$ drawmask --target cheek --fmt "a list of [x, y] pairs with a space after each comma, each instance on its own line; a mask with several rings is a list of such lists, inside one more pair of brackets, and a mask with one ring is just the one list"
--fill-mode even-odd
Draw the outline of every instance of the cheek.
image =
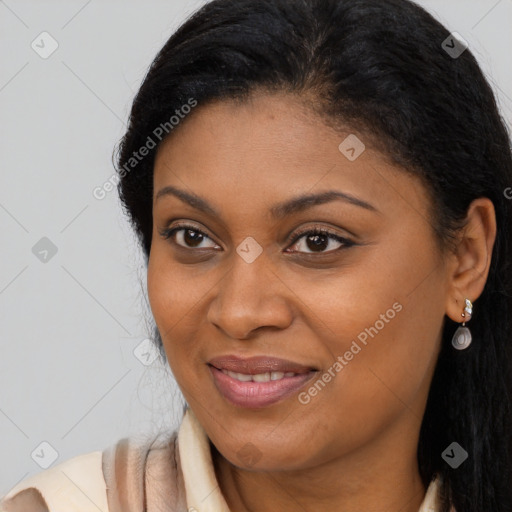
[[184, 289], [176, 282], [177, 278], [176, 273], [172, 271], [171, 265], [159, 254], [158, 250], [152, 250], [148, 264], [147, 283], [148, 297], [152, 313], [162, 339], [169, 363], [175, 359], [175, 355], [171, 352], [178, 347], [177, 345], [168, 343], [170, 339], [178, 339], [176, 333], [180, 327], [179, 319], [185, 317], [186, 309], [185, 311], [186, 301], [184, 295]]
[[210, 286], [205, 278], [195, 275], [190, 270], [184, 271], [183, 266], [173, 262], [164, 250], [154, 250], [151, 254], [148, 264], [147, 281], [148, 297], [152, 313], [161, 336], [170, 367], [179, 384], [184, 385], [183, 379], [187, 380], [192, 373], [192, 369], [198, 358], [197, 354], [200, 347], [195, 334], [200, 328], [201, 324], [200, 319], [206, 316], [200, 312]]
[[410, 397], [418, 390], [428, 372], [437, 353], [444, 317], [444, 300], [445, 288], [442, 268], [432, 250], [426, 250], [419, 244], [406, 243], [400, 244], [383, 244], [378, 251], [369, 250], [367, 256], [362, 255], [360, 261], [327, 278], [311, 280], [303, 278], [290, 285], [306, 307], [302, 308], [311, 329], [333, 362], [339, 356], [347, 355], [348, 363], [334, 380], [333, 391], [354, 404], [368, 402], [372, 396], [382, 393], [394, 397], [386, 385], [401, 396]]
[[208, 288], [206, 281], [196, 277], [192, 271], [184, 271], [183, 265], [175, 263], [165, 248], [156, 248], [151, 254], [148, 264], [147, 279], [148, 296], [152, 312], [159, 328], [172, 329], [178, 329], [182, 323], [186, 323], [188, 318], [194, 316], [196, 310], [200, 305]]
[[152, 248], [148, 264], [147, 277], [147, 288], [149, 303], [157, 325], [162, 333], [162, 327], [164, 322], [168, 319], [171, 312], [170, 304], [172, 299], [169, 295], [169, 290], [171, 290], [168, 273], [165, 271], [165, 267], [161, 262], [157, 250]]

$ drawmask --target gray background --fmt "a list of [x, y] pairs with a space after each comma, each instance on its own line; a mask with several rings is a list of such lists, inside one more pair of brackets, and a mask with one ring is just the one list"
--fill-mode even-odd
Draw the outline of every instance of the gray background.
[[[98, 201], [91, 192], [113, 176], [111, 157], [114, 145], [122, 135], [131, 101], [153, 57], [177, 26], [204, 1], [180, 0], [137, 2], [130, 0], [48, 1], [0, 0], [0, 155], [0, 228], [2, 236], [0, 276], [0, 497], [22, 479], [76, 455], [104, 448], [124, 436], [144, 436], [178, 426], [183, 401], [168, 369], [157, 360], [151, 364], [144, 340], [149, 336], [149, 311], [144, 297], [145, 281], [143, 262], [114, 190]], [[452, 31], [457, 31], [466, 39], [496, 90], [504, 117], [512, 126], [512, 72], [510, 64], [512, 45], [512, 1], [425, 0], [420, 2]], [[52, 49], [47, 35], [42, 44], [40, 34], [46, 30], [58, 44], [58, 49], [45, 60], [31, 47], [33, 41], [40, 53]]]

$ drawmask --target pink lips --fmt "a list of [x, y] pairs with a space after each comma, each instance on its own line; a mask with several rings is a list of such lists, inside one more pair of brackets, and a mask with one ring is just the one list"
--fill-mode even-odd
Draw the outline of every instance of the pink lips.
[[[243, 358], [231, 356], [218, 357], [209, 361], [209, 368], [213, 376], [216, 387], [225, 398], [235, 405], [246, 408], [263, 408], [280, 401], [298, 390], [315, 375], [316, 371], [314, 368], [302, 365], [291, 361], [265, 356], [259, 356], [248, 358]], [[271, 380], [263, 382], [247, 381], [242, 381], [225, 373], [232, 372], [242, 374], [247, 376], [277, 372], [284, 374], [294, 372], [293, 376], [284, 376], [274, 373], [273, 377], [280, 377], [276, 380]]]

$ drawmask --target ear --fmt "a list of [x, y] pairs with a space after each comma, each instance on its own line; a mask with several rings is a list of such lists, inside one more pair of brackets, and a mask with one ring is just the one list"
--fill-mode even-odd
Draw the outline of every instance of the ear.
[[452, 320], [459, 323], [464, 320], [462, 316], [465, 305], [464, 299], [467, 298], [473, 302], [481, 295], [487, 280], [496, 234], [496, 219], [494, 206], [490, 198], [482, 197], [475, 200], [470, 204], [466, 218], [466, 223], [459, 236], [457, 248], [451, 255], [449, 292], [447, 296], [446, 313]]

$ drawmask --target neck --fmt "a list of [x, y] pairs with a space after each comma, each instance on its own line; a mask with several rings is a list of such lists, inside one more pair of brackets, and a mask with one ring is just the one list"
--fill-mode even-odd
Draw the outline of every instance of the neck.
[[233, 465], [213, 447], [212, 454], [215, 471], [219, 484], [230, 510], [241, 512], [266, 512], [271, 509], [286, 512], [328, 510], [337, 510], [345, 512], [381, 512], [385, 511], [418, 512], [426, 492], [420, 476], [417, 458], [417, 441], [404, 443], [404, 439], [411, 440], [411, 431], [406, 432], [396, 429], [389, 429], [371, 443], [340, 457], [327, 459], [322, 463], [303, 469], [291, 471], [250, 471]]

